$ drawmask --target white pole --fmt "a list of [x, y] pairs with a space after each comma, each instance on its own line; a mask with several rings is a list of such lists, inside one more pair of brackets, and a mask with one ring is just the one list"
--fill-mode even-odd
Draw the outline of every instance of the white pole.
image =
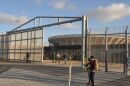
[[70, 54], [70, 59], [69, 72], [69, 86], [71, 85], [71, 74], [72, 70], [71, 72], [72, 66], [71, 56]]
[[85, 36], [87, 35], [86, 30], [86, 20], [87, 20], [86, 16], [82, 16], [82, 50], [81, 63], [81, 67], [84, 68], [84, 64], [83, 66], [85, 59], [84, 61], [85, 57], [85, 51], [86, 53], [85, 44], [85, 39], [86, 41]]

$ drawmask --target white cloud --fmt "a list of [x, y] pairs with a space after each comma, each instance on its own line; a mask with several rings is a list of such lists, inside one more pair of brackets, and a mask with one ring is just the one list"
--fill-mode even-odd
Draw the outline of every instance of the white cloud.
[[60, 2], [58, 1], [53, 3], [52, 4], [53, 8], [56, 9], [63, 9], [65, 7], [65, 3], [64, 2]]
[[53, 7], [55, 9], [60, 10], [64, 9], [71, 10], [76, 10], [76, 7], [72, 4], [70, 4], [69, 0], [56, 0], [51, 3], [51, 7]]
[[0, 23], [11, 24], [22, 24], [28, 21], [27, 17], [25, 16], [16, 17], [16, 16], [8, 14], [2, 13], [0, 13]]
[[66, 6], [68, 7], [68, 9], [72, 10], [76, 10], [76, 7], [75, 6], [70, 4], [71, 5]]
[[128, 4], [119, 3], [115, 3], [111, 5], [106, 7], [98, 7], [97, 10], [94, 10], [87, 13], [87, 16], [92, 19], [94, 19], [101, 22], [105, 23], [110, 22], [115, 20], [119, 20], [125, 17], [130, 16], [130, 6], [126, 5]]
[[69, 23], [61, 25], [61, 28], [68, 29], [75, 29], [79, 28], [79, 26], [73, 23]]
[[42, 5], [43, 1], [44, 0], [31, 0], [38, 5]]
[[[76, 29], [80, 28], [80, 25], [76, 23], [67, 23], [59, 25], [57, 25], [61, 28], [68, 29]], [[58, 19], [51, 19], [49, 22], [53, 23], [58, 22]], [[59, 22], [68, 21], [66, 20], [62, 18], [63, 19], [59, 19]]]
[[19, 21], [15, 23], [19, 24], [22, 24], [28, 21], [28, 20], [26, 16], [21, 16], [17, 19]]
[[43, 0], [35, 0], [36, 3], [39, 4], [43, 3]]

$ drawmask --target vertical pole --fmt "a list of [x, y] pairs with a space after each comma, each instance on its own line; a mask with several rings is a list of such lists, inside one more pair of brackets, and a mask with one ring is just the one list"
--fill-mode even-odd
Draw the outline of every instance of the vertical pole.
[[2, 31], [1, 38], [1, 56], [3, 59], [3, 48], [4, 44], [3, 43], [3, 33]]
[[10, 42], [11, 44], [10, 39], [11, 35], [9, 33], [8, 36], [8, 58], [7, 58], [9, 61], [10, 52], [9, 48], [10, 50]]
[[[28, 39], [29, 39], [28, 34], [30, 32], [27, 32], [27, 44], [26, 52], [29, 52], [29, 54], [31, 53], [27, 50], [29, 50], [28, 43], [29, 40]], [[30, 57], [29, 55], [29, 59], [30, 61]]]
[[11, 55], [10, 51], [11, 47], [11, 41], [12, 43], [11, 38], [11, 34], [9, 32], [9, 37], [10, 35], [9, 40], [10, 40], [9, 43], [10, 41], [9, 46], [9, 55], [8, 60], [10, 60], [10, 55]]
[[14, 50], [14, 61], [16, 61], [16, 33], [14, 33], [15, 37], [15, 41]]
[[43, 63], [44, 55], [44, 27], [42, 30], [42, 55], [41, 60]]
[[[88, 34], [88, 56], [86, 57], [90, 57], [91, 53], [91, 28]], [[88, 61], [88, 58], [87, 59]]]
[[41, 18], [39, 18], [38, 26], [42, 25], [41, 24]]
[[21, 47], [22, 49], [22, 33], [21, 31], [21, 35], [20, 46], [20, 62], [21, 60], [22, 54], [21, 56], [22, 52], [21, 54], [22, 50]]
[[7, 60], [8, 56], [8, 35], [9, 34], [5, 33], [5, 62]]
[[107, 60], [108, 56], [107, 58], [108, 54], [108, 50], [107, 39], [107, 34], [108, 28], [106, 28], [105, 33], [105, 72], [108, 72], [108, 62]]
[[7, 35], [7, 41], [6, 39], [7, 46], [7, 50], [6, 48], [7, 52], [6, 50], [7, 54], [6, 58], [8, 61], [9, 57], [9, 47], [10, 39], [9, 41], [10, 37], [9, 39], [10, 35], [8, 33], [8, 31], [6, 35]]
[[128, 47], [129, 49], [128, 44], [128, 35], [127, 34], [128, 26], [124, 27], [126, 28], [125, 31], [125, 47], [126, 45], [125, 50], [125, 54], [126, 54], [124, 58], [124, 72], [127, 76], [127, 72], [128, 66], [127, 61], [129, 57]]
[[32, 52], [32, 43], [33, 45], [32, 40], [32, 33], [33, 31], [31, 29], [30, 34], [30, 57], [31, 61], [33, 61], [32, 54], [33, 50]]
[[[86, 16], [82, 16], [82, 56], [81, 56], [81, 67], [84, 68], [84, 65], [83, 64], [84, 64], [84, 59], [85, 59], [85, 52], [87, 52], [85, 51], [85, 35], [87, 35], [87, 33], [86, 33]], [[86, 34], [85, 33], [86, 33]]]
[[[22, 42], [21, 44], [22, 40], [22, 37], [20, 37], [20, 53], [19, 51], [20, 57], [20, 62], [21, 60], [21, 50]], [[20, 34], [20, 36], [22, 36], [22, 32]], [[20, 29], [21, 30], [21, 26]]]
[[69, 72], [69, 86], [71, 85], [71, 78], [72, 66], [72, 60], [71, 62], [72, 58], [70, 54], [70, 59]]
[[[33, 46], [34, 46], [32, 54], [33, 56], [33, 63], [35, 60], [34, 61], [35, 49], [35, 39], [36, 41], [35, 36], [35, 31], [37, 30], [34, 30], [34, 33], [33, 44], [34, 42]], [[36, 27], [36, 17], [34, 20], [34, 27]]]
[[[35, 58], [36, 54], [36, 50], [35, 52], [36, 48], [36, 30], [34, 30], [34, 43], [33, 56], [33, 61], [35, 61], [36, 56]], [[36, 59], [37, 62], [39, 60], [37, 59]]]
[[86, 16], [85, 25], [85, 54], [86, 62], [88, 60], [89, 54], [89, 40], [88, 27], [88, 18]]

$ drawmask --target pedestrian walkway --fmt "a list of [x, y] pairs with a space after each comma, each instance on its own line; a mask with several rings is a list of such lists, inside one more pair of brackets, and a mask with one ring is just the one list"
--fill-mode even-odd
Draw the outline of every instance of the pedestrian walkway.
[[[47, 66], [55, 66], [64, 67], [68, 67], [70, 65], [70, 61], [67, 61], [67, 64], [64, 64], [64, 61], [59, 62], [61, 63], [55, 62], [54, 62], [51, 60], [45, 60], [41, 63], [42, 62], [33, 62], [29, 63], [21, 62], [0, 62], [0, 65], [29, 65], [40, 66], [44, 66], [42, 65]], [[80, 67], [81, 66], [81, 62], [79, 61], [72, 61], [73, 68], [74, 67]]]
[[[0, 81], [0, 86], [20, 86], [68, 86], [68, 82], [69, 70], [68, 66], [69, 66], [67, 62], [67, 65], [65, 65], [62, 63], [52, 63], [51, 60], [49, 64], [49, 62], [45, 63], [45, 62], [41, 64], [42, 63], [0, 63], [0, 67], [2, 68], [2, 66], [4, 70], [0, 75]], [[122, 85], [117, 85], [120, 86], [128, 86], [130, 85], [129, 81], [129, 77], [126, 77], [125, 75], [118, 73], [109, 72], [97, 71], [95, 77], [95, 84], [98, 86], [116, 86], [117, 83]], [[76, 66], [72, 67], [72, 77], [71, 86], [87, 86], [86, 82], [88, 81], [87, 78], [87, 72], [83, 71], [78, 65], [74, 65]], [[80, 62], [73, 62], [75, 64]], [[124, 83], [122, 84], [120, 83]]]
[[[13, 86], [20, 84], [19, 86], [46, 86], [68, 86], [68, 76], [61, 75], [59, 76], [53, 75], [55, 74], [41, 73], [37, 72], [23, 69], [12, 68], [6, 72], [2, 73], [0, 76], [0, 82], [1, 82], [0, 86], [10, 86], [10, 83]], [[96, 76], [95, 77], [95, 81], [97, 85], [103, 83], [109, 82], [122, 78], [124, 78], [124, 76], [119, 74], [111, 73], [97, 72]], [[79, 73], [72, 74], [72, 86], [86, 86], [86, 80], [87, 82], [86, 77], [87, 77], [85, 72]], [[54, 73], [58, 75], [58, 73]], [[8, 82], [6, 82], [7, 79]], [[4, 82], [2, 82], [2, 81], [6, 81]], [[77, 83], [77, 85], [74, 84]], [[57, 70], [59, 71], [61, 70]], [[62, 72], [58, 72], [60, 73]], [[23, 83], [25, 84], [22, 84]]]

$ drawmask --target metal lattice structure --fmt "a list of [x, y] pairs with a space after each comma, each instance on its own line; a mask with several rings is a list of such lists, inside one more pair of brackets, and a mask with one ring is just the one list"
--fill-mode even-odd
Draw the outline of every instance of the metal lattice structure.
[[[86, 48], [85, 47], [87, 27], [87, 18], [86, 16], [78, 17], [69, 17], [45, 16], [39, 16], [37, 17], [36, 17], [23, 24], [12, 30], [7, 32], [7, 33], [0, 36], [1, 54], [1, 59], [7, 60], [20, 61], [25, 61], [26, 59], [26, 52], [29, 52], [30, 56], [30, 60], [33, 61], [39, 61], [43, 62], [44, 56], [44, 46], [45, 48], [44, 41], [44, 30], [46, 27], [57, 26], [55, 25], [60, 25], [68, 23], [74, 23], [72, 22], [82, 21], [82, 42], [83, 40], [82, 45], [82, 68], [83, 66], [85, 57], [86, 53], [85, 55]], [[43, 24], [42, 21], [46, 20], [44, 19], [54, 19], [58, 20], [52, 23], [47, 23]]]

